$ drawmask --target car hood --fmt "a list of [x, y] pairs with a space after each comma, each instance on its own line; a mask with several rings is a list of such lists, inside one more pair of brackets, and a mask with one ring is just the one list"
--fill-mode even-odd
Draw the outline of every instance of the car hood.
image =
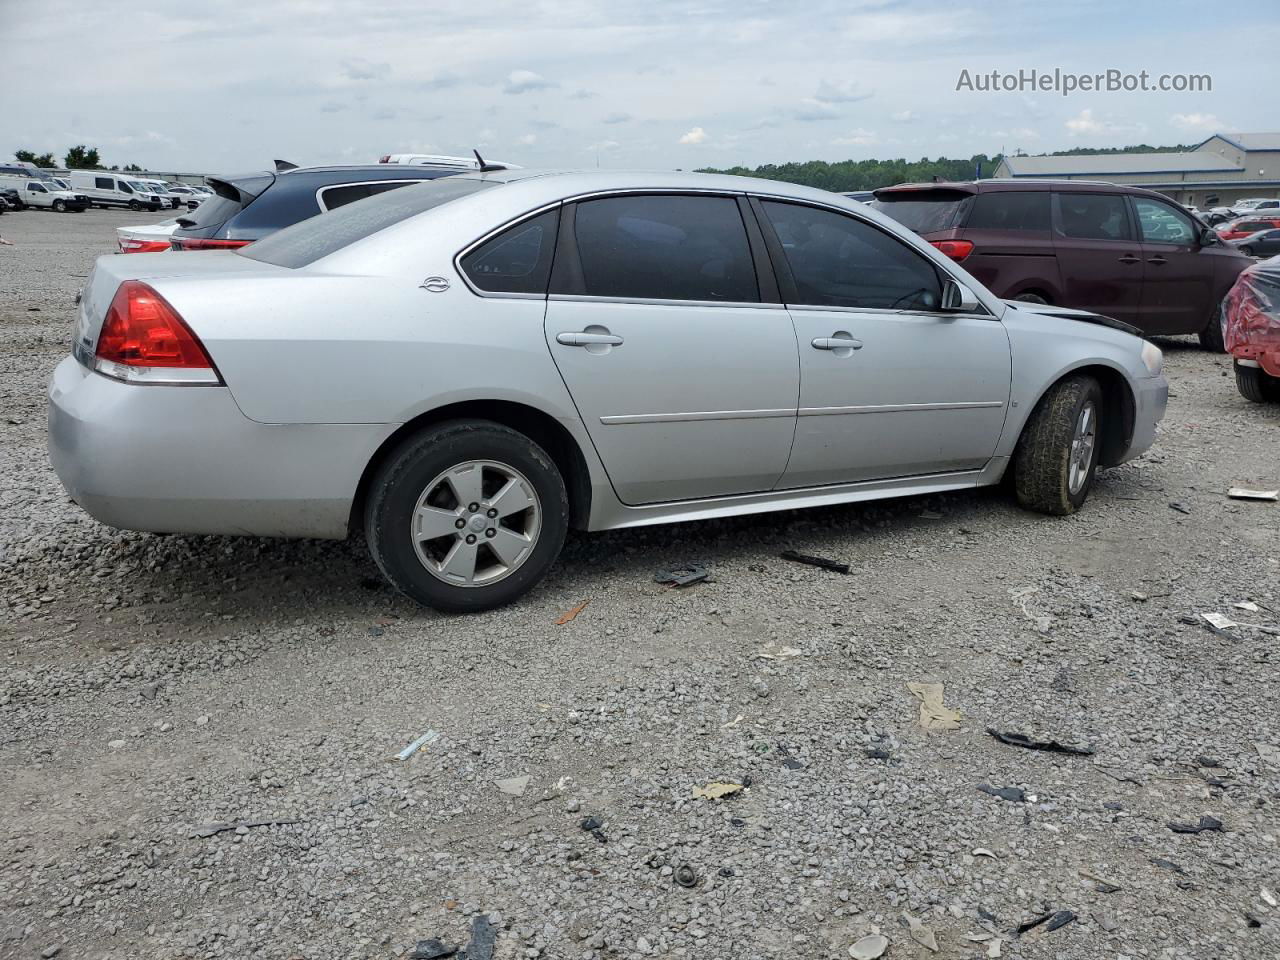
[[1039, 304], [1013, 300], [1004, 300], [1005, 304], [1022, 312], [1027, 313], [1104, 326], [1141, 338], [1144, 336], [1139, 328], [1107, 316], [1085, 311], [1048, 304]]

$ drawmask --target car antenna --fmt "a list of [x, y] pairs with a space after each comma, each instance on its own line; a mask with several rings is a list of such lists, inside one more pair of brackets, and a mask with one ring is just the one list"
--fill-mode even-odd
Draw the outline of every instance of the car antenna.
[[480, 172], [487, 172], [507, 169], [504, 165], [498, 164], [487, 164], [478, 152], [478, 150], [473, 148], [473, 155], [475, 156], [478, 166]]
[[274, 160], [275, 170], [278, 173], [285, 172], [293, 169], [297, 169], [299, 165], [291, 162], [278, 159]]

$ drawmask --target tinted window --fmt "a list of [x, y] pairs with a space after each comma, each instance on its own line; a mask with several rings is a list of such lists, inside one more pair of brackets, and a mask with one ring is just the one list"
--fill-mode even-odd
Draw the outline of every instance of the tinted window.
[[957, 225], [963, 218], [973, 200], [973, 195], [954, 191], [913, 191], [891, 192], [878, 196], [870, 205], [915, 232], [921, 234], [949, 229]]
[[1046, 191], [1001, 191], [980, 193], [976, 196], [965, 224], [966, 229], [983, 229], [1013, 231], [1050, 231], [1050, 193]]
[[449, 202], [498, 185], [491, 181], [457, 177], [448, 177], [384, 193], [357, 204], [350, 204], [326, 215], [305, 220], [280, 230], [237, 251], [239, 255], [289, 268], [305, 266], [399, 222]]
[[95, 187], [99, 189], [112, 189], [114, 185], [112, 179], [107, 177], [95, 177]]
[[1134, 197], [1134, 203], [1142, 239], [1147, 242], [1155, 242], [1186, 245], [1194, 242], [1198, 233], [1189, 218], [1169, 205], [1151, 199]]
[[120, 180], [117, 184], [119, 190], [126, 193], [134, 193], [133, 189], [126, 183]]
[[1092, 194], [1058, 193], [1061, 231], [1065, 236], [1074, 238], [1116, 240], [1131, 239], [1126, 216], [1124, 196], [1119, 194]]
[[462, 270], [476, 287], [486, 291], [543, 294], [547, 291], [556, 239], [559, 211], [552, 210], [513, 226], [487, 241], [466, 255], [461, 262]]
[[937, 309], [941, 302], [940, 278], [933, 264], [898, 239], [853, 217], [802, 205], [766, 201], [762, 204], [783, 248], [796, 286], [796, 304], [891, 309]]
[[38, 192], [46, 192], [45, 188], [42, 186], [33, 182], [32, 183], [28, 183], [27, 188], [29, 191]]
[[750, 302], [760, 299], [746, 232], [735, 200], [709, 196], [639, 196], [600, 199], [578, 203], [576, 213], [576, 240], [586, 295], [639, 299]]
[[320, 199], [323, 209], [331, 210], [358, 200], [399, 187], [409, 185], [417, 181], [403, 180], [361, 184], [347, 184], [326, 188], [320, 191]]

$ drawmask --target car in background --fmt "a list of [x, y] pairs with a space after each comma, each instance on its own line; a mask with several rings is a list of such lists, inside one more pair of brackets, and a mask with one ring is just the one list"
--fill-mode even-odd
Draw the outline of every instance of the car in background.
[[1250, 198], [1238, 201], [1231, 205], [1231, 209], [1238, 214], [1245, 214], [1269, 210], [1280, 210], [1280, 199], [1268, 198]]
[[1179, 206], [1158, 193], [1135, 187], [1098, 182], [983, 180], [974, 182], [908, 184], [876, 190], [872, 206], [914, 230], [1003, 298], [1069, 307], [1110, 316], [1150, 334], [1198, 334], [1204, 348], [1222, 352], [1220, 309], [1224, 296], [1250, 261]]
[[1237, 240], [1263, 230], [1274, 228], [1280, 228], [1280, 215], [1274, 216], [1257, 215], [1236, 219], [1222, 224], [1215, 228], [1220, 238], [1226, 241]]
[[118, 249], [120, 253], [147, 253], [170, 251], [170, 237], [177, 226], [177, 218], [172, 218], [154, 224], [116, 228]]
[[110, 171], [83, 171], [71, 170], [70, 181], [75, 191], [87, 197], [91, 205], [102, 207], [126, 207], [133, 210], [147, 209], [154, 212], [166, 205], [153, 189], [132, 177], [118, 174]]
[[209, 177], [205, 180], [215, 195], [192, 211], [177, 218], [178, 226], [170, 239], [173, 250], [237, 249], [281, 229], [319, 214], [389, 190], [461, 172], [459, 166], [431, 166], [415, 164], [372, 164], [306, 167], [295, 167], [275, 172], [264, 171], [228, 177]]
[[1224, 340], [1232, 359], [1238, 392], [1249, 401], [1257, 403], [1280, 402], [1280, 258], [1254, 263], [1242, 273], [1228, 295], [1223, 313]]
[[1261, 230], [1249, 235], [1228, 241], [1233, 246], [1246, 256], [1255, 257], [1269, 257], [1280, 254], [1280, 224], [1276, 227]]
[[168, 183], [167, 186], [170, 194], [178, 199], [178, 206], [184, 205], [189, 209], [195, 209], [208, 195], [199, 192], [190, 185], [179, 183]]
[[871, 202], [875, 196], [874, 191], [854, 191], [841, 194], [851, 199], [864, 203]]
[[870, 207], [822, 190], [760, 179], [689, 173], [468, 172], [384, 193], [293, 225], [236, 252], [100, 257], [84, 287], [71, 354], [56, 367], [49, 390], [49, 449], [54, 469], [77, 504], [113, 527], [175, 533], [338, 537], [362, 529], [375, 562], [394, 586], [421, 603], [452, 611], [478, 611], [512, 601], [536, 585], [554, 564], [569, 528], [604, 530], [999, 485], [1007, 474], [1024, 508], [1064, 516], [1084, 505], [1098, 468], [1124, 462], [1149, 448], [1168, 401], [1161, 351], [1123, 323], [1077, 310], [1001, 301], [941, 252]]
[[0, 200], [4, 200], [6, 207], [10, 210], [17, 211], [25, 209], [25, 203], [23, 203], [19, 192], [16, 188], [0, 185]]
[[382, 155], [378, 162], [384, 164], [402, 164], [425, 165], [435, 167], [449, 167], [459, 170], [479, 170], [482, 164], [487, 167], [507, 169], [519, 169], [519, 166], [503, 161], [485, 162], [477, 154], [475, 158], [443, 155], [435, 155], [408, 153]]
[[71, 191], [58, 188], [54, 180], [45, 181], [32, 179], [25, 181], [20, 188], [22, 198], [25, 206], [41, 209], [47, 209], [57, 212], [83, 212], [88, 206], [88, 199]]

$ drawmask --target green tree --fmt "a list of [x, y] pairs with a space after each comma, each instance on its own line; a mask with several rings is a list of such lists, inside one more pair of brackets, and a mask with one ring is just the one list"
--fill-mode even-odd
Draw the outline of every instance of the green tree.
[[122, 169], [126, 172], [142, 172], [144, 168], [136, 164], [133, 163], [125, 165]]
[[32, 151], [28, 150], [16, 150], [15, 155], [16, 159], [20, 161], [31, 163], [38, 167], [45, 168], [52, 168], [57, 165], [52, 153], [36, 154]]
[[88, 148], [84, 145], [77, 145], [70, 148], [66, 154], [64, 159], [66, 167], [70, 169], [103, 169], [97, 147]]

